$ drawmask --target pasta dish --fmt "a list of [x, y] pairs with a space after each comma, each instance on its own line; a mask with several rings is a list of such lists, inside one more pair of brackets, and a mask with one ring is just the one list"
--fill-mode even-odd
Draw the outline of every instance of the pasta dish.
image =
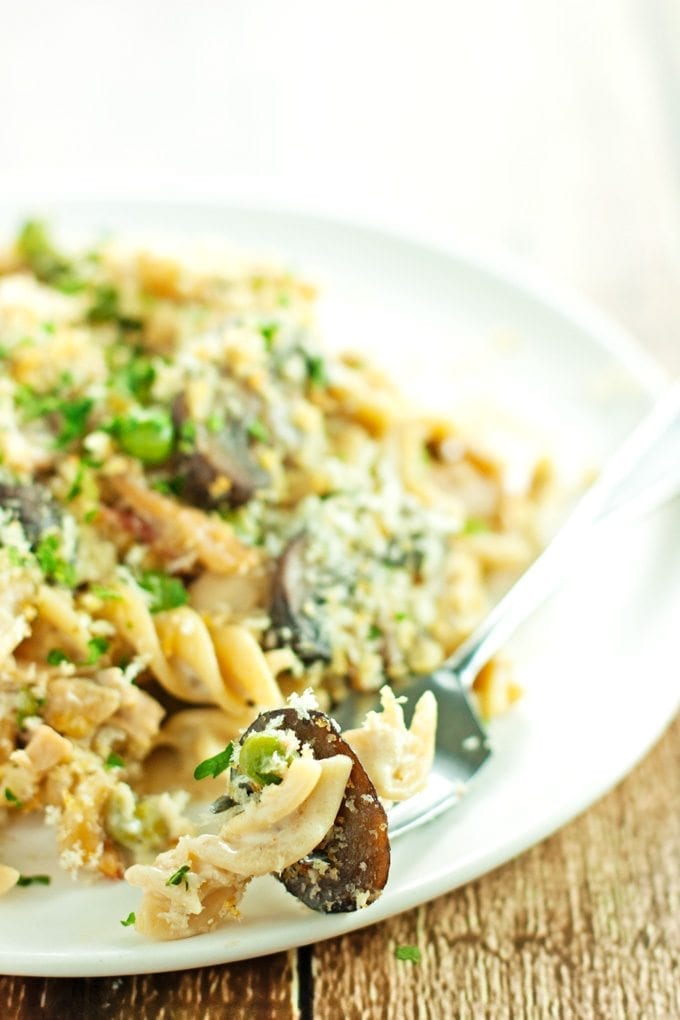
[[[248, 881], [270, 872], [313, 910], [355, 910], [373, 901], [385, 884], [390, 863], [385, 808], [422, 790], [432, 760], [437, 710], [431, 695], [421, 700], [407, 729], [397, 697], [400, 680], [435, 669], [483, 616], [497, 588], [526, 565], [537, 549], [536, 519], [550, 473], [541, 460], [520, 488], [509, 486], [501, 464], [455, 424], [417, 411], [361, 353], [330, 354], [316, 336], [314, 287], [289, 271], [252, 258], [171, 253], [115, 242], [71, 252], [57, 246], [42, 224], [31, 221], [0, 255], [0, 819], [7, 826], [19, 814], [39, 811], [54, 830], [60, 863], [67, 871], [127, 880], [144, 891], [136, 928], [153, 937], [174, 938], [204, 931], [236, 913]], [[326, 713], [351, 689], [382, 691], [383, 709], [355, 731], [341, 735]], [[501, 667], [491, 665], [479, 679], [478, 695], [485, 714], [501, 710], [516, 694]], [[0, 892], [22, 884], [20, 872], [0, 863]], [[212, 800], [212, 827], [197, 823], [191, 803]]]

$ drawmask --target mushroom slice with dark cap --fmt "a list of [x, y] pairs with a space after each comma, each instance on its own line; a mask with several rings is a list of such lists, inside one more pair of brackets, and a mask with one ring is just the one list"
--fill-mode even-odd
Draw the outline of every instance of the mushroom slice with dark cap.
[[61, 510], [47, 489], [38, 483], [21, 483], [0, 481], [0, 507], [21, 524], [27, 540], [33, 549], [46, 532], [60, 528], [63, 522]]
[[213, 509], [223, 506], [237, 508], [248, 502], [255, 494], [257, 490], [266, 487], [269, 482], [269, 475], [253, 458], [250, 452], [247, 434], [241, 423], [234, 421], [227, 421], [218, 432], [213, 433], [202, 424], [192, 422], [184, 396], [180, 396], [175, 401], [173, 408], [173, 420], [180, 436], [188, 423], [192, 424], [192, 449], [179, 455], [178, 470], [183, 479], [182, 495], [190, 503], [203, 509]]
[[306, 533], [301, 533], [288, 542], [278, 561], [272, 584], [272, 594], [270, 606], [270, 617], [277, 640], [291, 647], [301, 661], [306, 664], [320, 661], [329, 662], [331, 658], [331, 647], [318, 619], [313, 615], [314, 597], [305, 578], [305, 550], [307, 539]]
[[341, 754], [350, 758], [353, 764], [339, 811], [331, 828], [319, 845], [308, 855], [298, 862], [284, 869], [278, 877], [288, 891], [314, 910], [330, 913], [352, 912], [371, 903], [379, 897], [387, 881], [390, 865], [390, 853], [387, 816], [373, 785], [357, 756], [341, 735], [336, 723], [321, 711], [288, 708], [262, 713], [244, 733], [241, 743], [251, 734], [266, 729], [274, 724], [295, 733], [300, 743], [309, 745], [315, 758], [322, 759]]

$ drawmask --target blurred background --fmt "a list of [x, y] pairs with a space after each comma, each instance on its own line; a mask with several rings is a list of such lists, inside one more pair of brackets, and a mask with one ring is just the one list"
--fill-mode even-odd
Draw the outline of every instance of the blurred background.
[[678, 329], [677, 295], [680, 254], [680, 6], [676, 0], [477, 0], [347, 0], [322, 3], [306, 0], [33, 0], [20, 3], [0, 0], [0, 184], [5, 195], [33, 203], [49, 195], [197, 196], [273, 200], [348, 215], [447, 238], [475, 236], [529, 257], [599, 302], [664, 357], [669, 367], [680, 368], [680, 345], [669, 339]]

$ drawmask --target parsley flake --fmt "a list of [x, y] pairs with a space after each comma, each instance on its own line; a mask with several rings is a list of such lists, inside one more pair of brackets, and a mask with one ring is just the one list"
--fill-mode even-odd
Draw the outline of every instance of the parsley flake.
[[269, 432], [265, 424], [260, 419], [256, 418], [251, 421], [247, 427], [248, 435], [255, 440], [262, 443], [266, 443], [270, 440]]
[[212, 413], [206, 420], [206, 425], [210, 433], [217, 434], [225, 427], [225, 420], [223, 416], [217, 413]]
[[305, 354], [305, 362], [308, 379], [311, 385], [321, 388], [328, 385], [328, 379], [325, 363], [321, 356], [315, 355]]
[[382, 631], [380, 627], [375, 624], [372, 624], [369, 629], [368, 634], [368, 639], [372, 641], [377, 640], [382, 637]]
[[179, 431], [179, 440], [178, 447], [181, 453], [190, 453], [194, 450], [197, 434], [197, 428], [196, 423], [190, 420], [185, 420], [181, 425]]
[[18, 808], [23, 808], [23, 803], [10, 788], [6, 787], [4, 790], [4, 795], [6, 800], [13, 805]]
[[52, 390], [41, 394], [24, 384], [19, 384], [15, 391], [15, 402], [27, 421], [53, 416], [54, 426], [59, 428], [54, 444], [61, 450], [83, 436], [87, 428], [89, 415], [94, 405], [93, 399], [86, 397], [79, 397], [71, 399], [65, 396], [65, 391], [73, 385], [73, 380], [69, 373], [64, 373], [58, 385]]
[[77, 277], [69, 261], [57, 251], [48, 233], [46, 225], [42, 221], [29, 220], [22, 227], [16, 240], [16, 250], [38, 279], [68, 293], [73, 293], [82, 288], [83, 284]]
[[45, 699], [37, 697], [28, 687], [24, 687], [19, 693], [17, 697], [16, 708], [16, 722], [18, 729], [22, 728], [26, 719], [39, 715], [39, 709], [44, 703]]
[[20, 887], [26, 887], [32, 885], [48, 885], [52, 882], [50, 876], [42, 874], [32, 875], [33, 876], [24, 875], [20, 875], [16, 884]]
[[130, 912], [126, 918], [120, 921], [120, 924], [125, 927], [128, 927], [135, 924], [136, 920], [135, 912]]
[[464, 535], [472, 535], [487, 532], [489, 528], [488, 524], [483, 519], [476, 517], [469, 517], [464, 523], [461, 532]]
[[116, 752], [111, 752], [108, 756], [104, 764], [106, 769], [117, 768], [121, 768], [125, 767], [125, 763], [122, 757], [120, 757]]
[[121, 363], [114, 363], [108, 381], [109, 386], [123, 393], [128, 394], [144, 404], [150, 399], [153, 385], [157, 375], [156, 367], [150, 358], [145, 354], [133, 352], [128, 358], [129, 351], [127, 347], [123, 349], [116, 348], [113, 357], [120, 351], [128, 359]]
[[56, 446], [61, 450], [83, 436], [87, 429], [89, 415], [94, 405], [94, 401], [86, 397], [82, 397], [69, 401], [61, 401], [56, 409], [61, 416], [61, 427], [56, 439]]
[[64, 663], [68, 663], [70, 660], [68, 655], [60, 648], [53, 648], [48, 651], [46, 658], [47, 663], [51, 666], [58, 666]]
[[75, 568], [60, 555], [61, 542], [58, 535], [51, 533], [42, 536], [35, 550], [35, 556], [39, 566], [47, 580], [70, 587], [74, 587], [76, 580]]
[[268, 323], [260, 326], [259, 331], [264, 341], [265, 348], [268, 352], [272, 350], [276, 335], [279, 329], [278, 323]]
[[87, 642], [88, 655], [85, 665], [93, 665], [109, 650], [109, 643], [107, 639], [103, 637], [98, 636], [91, 639]]
[[188, 600], [188, 593], [180, 579], [159, 571], [149, 570], [143, 573], [139, 579], [140, 586], [151, 594], [150, 611], [154, 613], [185, 605]]
[[82, 488], [85, 471], [85, 465], [83, 461], [80, 461], [70, 487], [66, 494], [66, 498], [67, 502], [70, 502], [77, 498], [82, 492]]
[[87, 321], [93, 324], [110, 323], [117, 324], [122, 330], [138, 330], [142, 328], [143, 323], [137, 318], [122, 314], [120, 307], [120, 295], [117, 289], [109, 284], [98, 285], [94, 290], [93, 302], [87, 313]]
[[30, 561], [29, 557], [23, 554], [14, 546], [6, 546], [9, 563], [14, 567], [24, 567], [29, 565]]
[[396, 959], [403, 961], [409, 961], [415, 963], [421, 962], [422, 956], [421, 950], [416, 945], [399, 945], [395, 947], [394, 954]]
[[91, 591], [93, 595], [105, 601], [118, 601], [122, 600], [122, 595], [115, 590], [96, 584], [91, 586]]
[[199, 780], [209, 777], [215, 778], [227, 769], [231, 761], [233, 754], [233, 745], [230, 741], [226, 746], [224, 750], [213, 756], [206, 759], [197, 765], [194, 771], [194, 779]]
[[190, 870], [190, 865], [186, 864], [181, 866], [174, 874], [169, 877], [165, 884], [167, 886], [179, 886], [184, 880], [185, 888], [189, 889], [188, 881], [186, 877]]

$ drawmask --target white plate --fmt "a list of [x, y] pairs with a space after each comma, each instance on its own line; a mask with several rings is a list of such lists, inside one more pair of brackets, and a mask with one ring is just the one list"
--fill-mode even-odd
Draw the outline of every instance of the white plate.
[[[494, 757], [462, 804], [448, 815], [396, 842], [388, 889], [375, 905], [354, 915], [320, 916], [299, 905], [272, 878], [254, 882], [244, 902], [242, 921], [188, 941], [152, 944], [118, 923], [137, 903], [137, 893], [123, 884], [76, 885], [56, 871], [42, 829], [28, 823], [3, 835], [0, 856], [26, 873], [50, 872], [52, 885], [12, 890], [0, 903], [0, 967], [2, 972], [30, 975], [89, 976], [181, 969], [257, 956], [341, 934], [386, 918], [465, 883], [516, 855], [583, 810], [627, 772], [659, 736], [678, 706], [677, 682], [668, 664], [676, 658], [677, 630], [672, 619], [680, 594], [680, 527], [677, 503], [639, 523], [602, 536], [571, 583], [513, 641], [511, 651], [527, 695], [512, 714], [493, 727]], [[514, 263], [470, 251], [442, 248], [326, 219], [270, 209], [243, 211], [207, 205], [98, 204], [60, 206], [57, 221], [66, 228], [160, 229], [221, 234], [242, 246], [279, 251], [293, 266], [315, 272], [325, 284], [324, 323], [331, 342], [372, 351], [410, 380], [410, 389], [432, 406], [487, 396], [539, 425], [540, 438], [551, 441], [565, 469], [597, 461], [631, 426], [663, 383], [663, 373], [615, 326]], [[2, 233], [12, 229], [22, 212], [6, 210], [0, 219]]]

